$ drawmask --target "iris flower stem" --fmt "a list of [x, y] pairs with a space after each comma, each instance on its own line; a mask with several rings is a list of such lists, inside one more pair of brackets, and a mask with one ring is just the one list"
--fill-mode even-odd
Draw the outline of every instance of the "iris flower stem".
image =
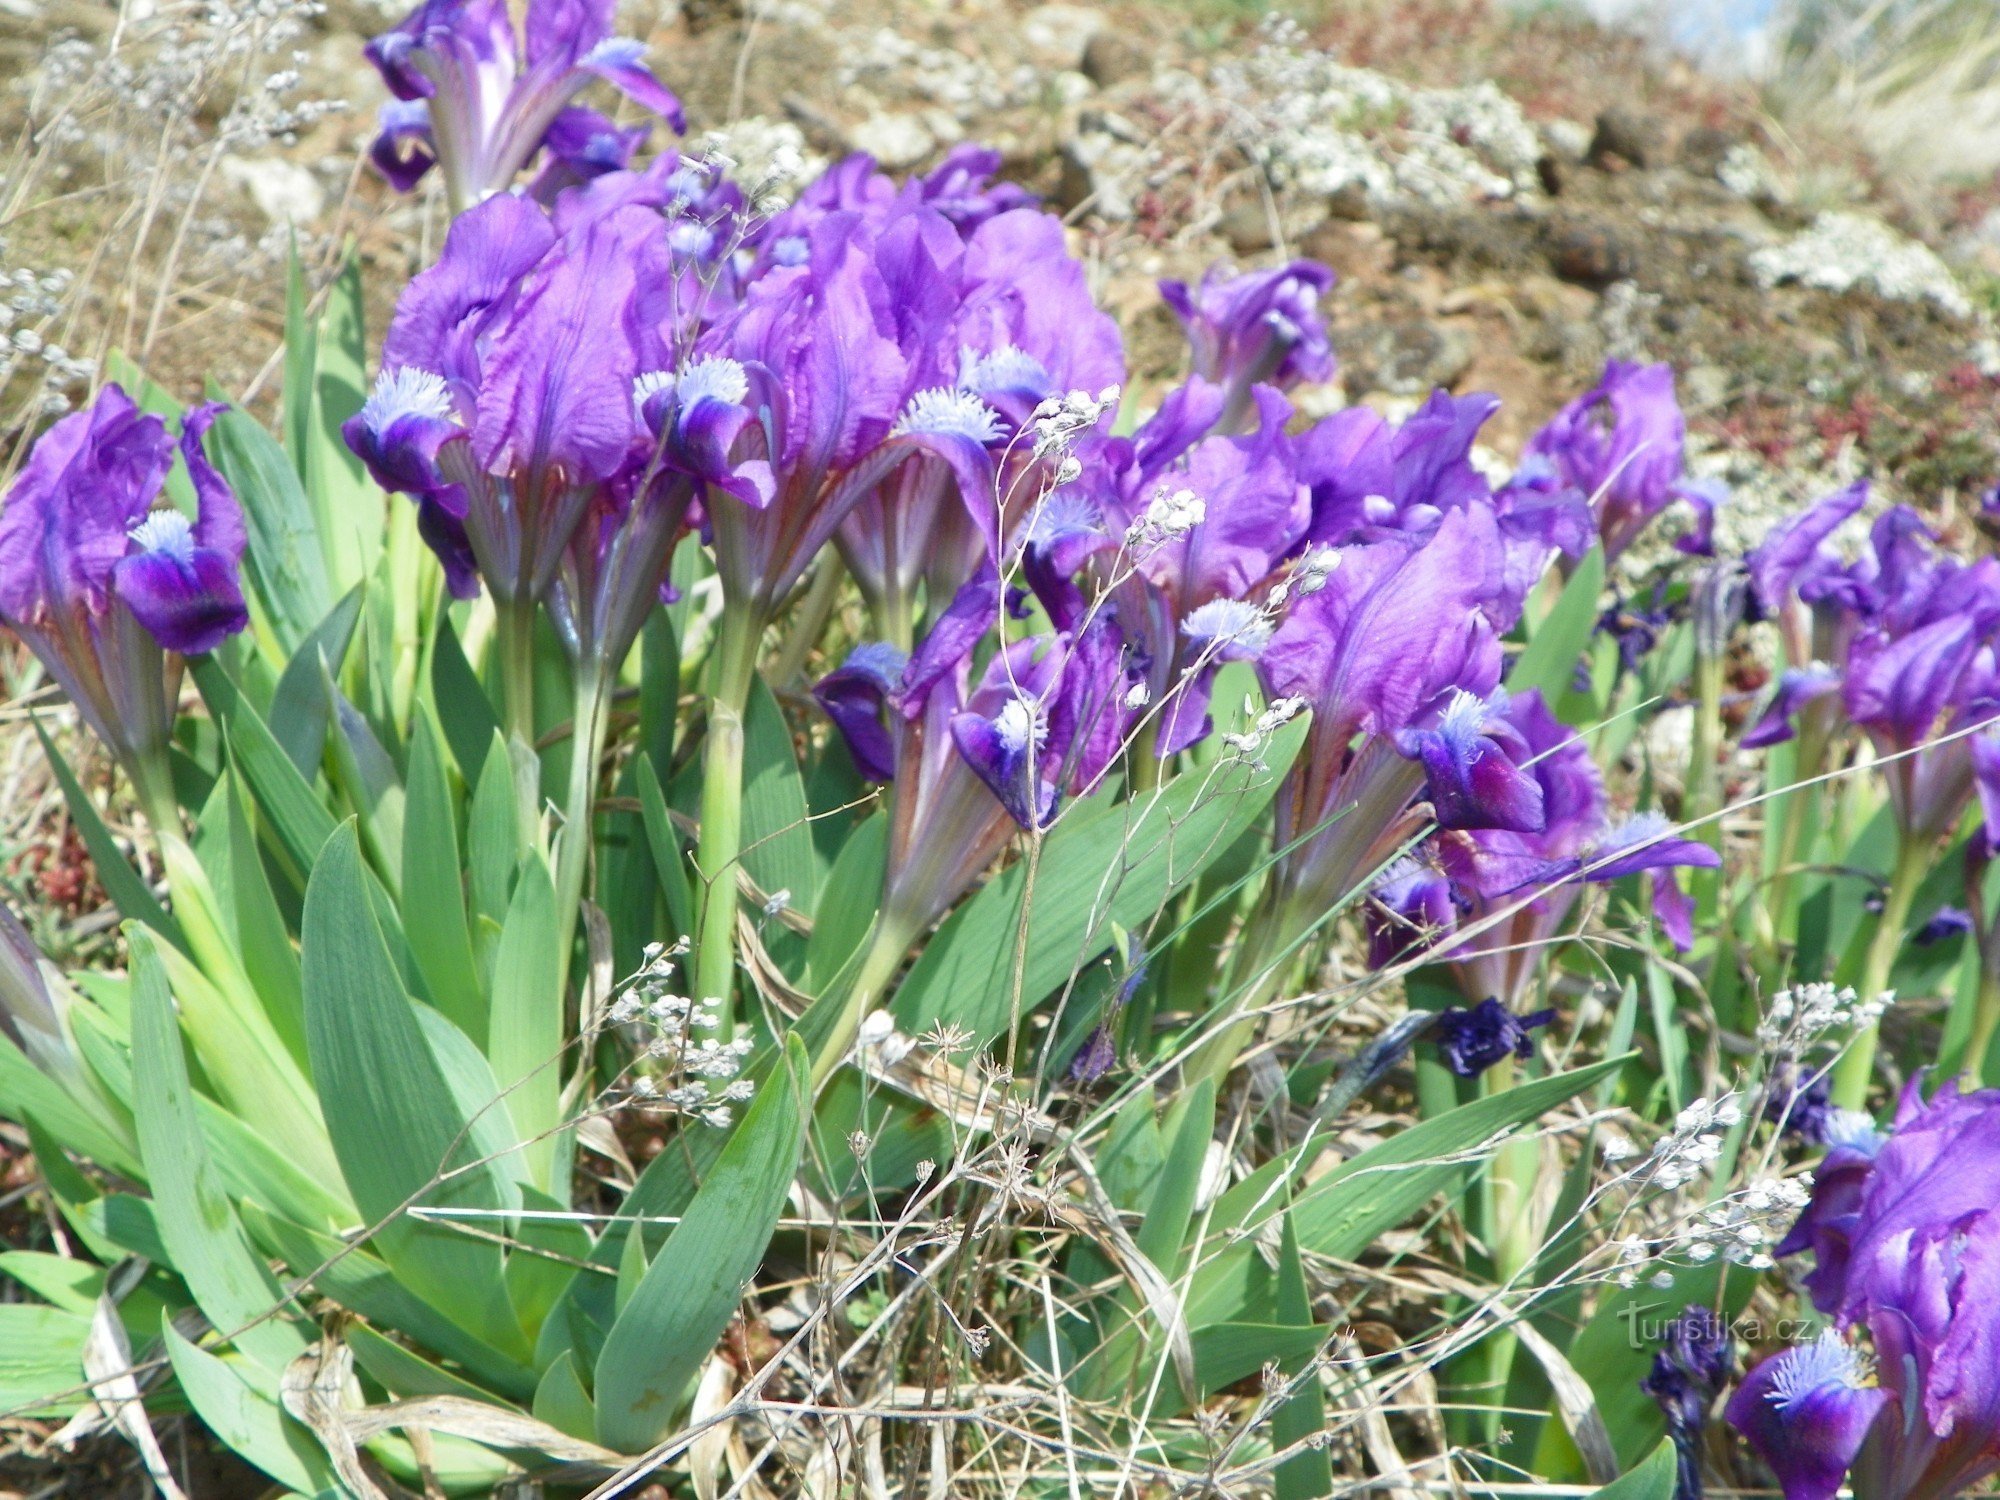
[[[1857, 998], [1866, 1002], [1886, 992], [1892, 966], [1905, 937], [1909, 913], [1915, 894], [1927, 871], [1929, 850], [1925, 840], [1900, 834], [1895, 863], [1856, 987]], [[1878, 1027], [1872, 1025], [1856, 1033], [1833, 1070], [1833, 1102], [1843, 1108], [1860, 1109], [1865, 1102], [1877, 1046]]]
[[[1526, 1139], [1509, 1139], [1497, 1152], [1481, 1198], [1483, 1214], [1482, 1236], [1493, 1258], [1493, 1281], [1502, 1288], [1526, 1272], [1539, 1250], [1539, 1235], [1530, 1208], [1540, 1166], [1540, 1142], [1530, 1134]], [[1488, 1408], [1480, 1417], [1497, 1432], [1519, 1339], [1510, 1326], [1495, 1330], [1480, 1343], [1472, 1381], [1479, 1387], [1475, 1399]], [[1501, 1095], [1516, 1085], [1517, 1064], [1511, 1055], [1494, 1064], [1481, 1079], [1485, 1097]]]
[[1696, 671], [1697, 694], [1690, 752], [1689, 809], [1690, 818], [1700, 820], [1698, 836], [1719, 851], [1721, 847], [1721, 820], [1706, 817], [1720, 806], [1718, 752], [1722, 737], [1720, 712], [1724, 683], [1722, 657], [1705, 653], [1698, 660]]
[[592, 843], [593, 809], [597, 784], [597, 767], [603, 751], [609, 720], [609, 675], [592, 665], [581, 668], [577, 674], [569, 783], [555, 872], [558, 978], [553, 1003], [562, 1004]]
[[741, 813], [744, 754], [744, 720], [755, 675], [755, 653], [763, 632], [763, 616], [734, 602], [724, 607], [711, 660], [711, 682], [704, 755], [697, 865], [703, 888], [696, 943], [694, 974], [696, 998], [718, 1000], [721, 1041], [732, 1037], [738, 866], [741, 852]]
[[1157, 753], [1158, 737], [1158, 718], [1153, 718], [1144, 723], [1133, 739], [1131, 750], [1132, 786], [1135, 795], [1148, 794], [1157, 789], [1162, 779], [1162, 767]]
[[1242, 935], [1228, 993], [1214, 1020], [1226, 1015], [1235, 1017], [1195, 1050], [1182, 1067], [1184, 1085], [1191, 1087], [1205, 1077], [1213, 1078], [1219, 1089], [1241, 1051], [1255, 1032], [1254, 1012], [1280, 991], [1296, 957], [1300, 941], [1310, 924], [1290, 903], [1265, 903], [1250, 918]]
[[1779, 837], [1769, 891], [1768, 908], [1772, 913], [1778, 942], [1795, 942], [1797, 930], [1797, 914], [1789, 905], [1792, 876], [1808, 817], [1818, 802], [1817, 789], [1802, 784], [1812, 782], [1821, 772], [1827, 738], [1810, 723], [1802, 725], [1795, 746], [1790, 790], [1784, 795]]
[[1996, 1031], [2000, 1026], [2000, 978], [1982, 965], [1982, 969], [1973, 1022], [1963, 1059], [1962, 1074], [1966, 1086], [1974, 1087], [1983, 1085], [1985, 1059]]
[[530, 746], [536, 743], [534, 660], [535, 609], [532, 604], [496, 602], [496, 625], [495, 644], [499, 653], [505, 728], [510, 737], [517, 737]]
[[815, 1091], [822, 1087], [851, 1050], [861, 1023], [900, 967], [911, 937], [884, 912], [875, 921], [854, 979], [830, 1031], [814, 1048], [811, 1081]]
[[782, 645], [770, 667], [770, 680], [781, 688], [801, 678], [810, 650], [821, 641], [838, 599], [843, 570], [838, 554], [829, 549], [818, 560], [811, 580], [792, 617]]

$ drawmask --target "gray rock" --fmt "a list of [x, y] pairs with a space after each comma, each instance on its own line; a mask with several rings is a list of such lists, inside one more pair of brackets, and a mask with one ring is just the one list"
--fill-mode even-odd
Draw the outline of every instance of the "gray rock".
[[1591, 286], [1605, 286], [1631, 276], [1636, 268], [1638, 256], [1622, 234], [1605, 224], [1586, 221], [1568, 221], [1550, 226], [1547, 235], [1547, 252], [1552, 269], [1563, 279]]
[[1714, 177], [1738, 143], [1733, 133], [1712, 127], [1699, 126], [1687, 132], [1681, 143], [1679, 154], [1679, 166], [1698, 177]]
[[1112, 30], [1100, 30], [1092, 34], [1082, 53], [1081, 71], [1101, 88], [1110, 88], [1132, 79], [1151, 75], [1152, 59], [1140, 45], [1123, 33]]
[[1663, 156], [1661, 127], [1655, 118], [1623, 105], [1613, 105], [1597, 117], [1596, 128], [1587, 155], [1589, 162], [1600, 167], [1613, 158], [1642, 169], [1660, 165]]
[[1462, 327], [1421, 317], [1367, 324], [1346, 332], [1341, 339], [1342, 361], [1341, 374], [1351, 399], [1375, 390], [1396, 395], [1418, 396], [1453, 385], [1469, 369], [1474, 351], [1472, 336]]

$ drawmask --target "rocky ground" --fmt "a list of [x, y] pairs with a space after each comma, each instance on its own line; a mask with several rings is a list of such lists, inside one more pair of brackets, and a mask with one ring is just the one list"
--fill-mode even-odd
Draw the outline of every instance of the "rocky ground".
[[[1488, 439], [1501, 460], [1613, 356], [1673, 362], [1703, 468], [1734, 485], [1722, 539], [1754, 540], [1778, 508], [1865, 473], [1966, 541], [1985, 520], [1978, 496], [2000, 479], [2000, 185], [1900, 182], [1845, 142], [1795, 134], [1762, 112], [1755, 95], [1552, 9], [1522, 12], [1465, 0], [1318, 0], [1291, 25], [1263, 23], [1246, 0], [1124, 0], [1098, 5], [981, 0], [669, 0], [627, 19], [689, 107], [689, 150], [722, 149], [752, 171], [782, 143], [823, 159], [867, 149], [893, 167], [920, 167], [963, 138], [994, 143], [1014, 175], [1064, 210], [1108, 304], [1123, 316], [1140, 400], [1179, 376], [1183, 346], [1154, 282], [1196, 276], [1213, 260], [1317, 256], [1341, 275], [1328, 307], [1341, 364], [1335, 383], [1299, 396], [1308, 412], [1359, 400], [1399, 407], [1440, 385], [1504, 397]], [[196, 395], [205, 376], [268, 410], [283, 319], [283, 252], [295, 231], [311, 281], [324, 282], [350, 245], [362, 260], [377, 333], [399, 284], [432, 253], [444, 226], [435, 201], [397, 199], [357, 165], [380, 93], [359, 45], [395, 17], [359, 0], [338, 0], [282, 37], [291, 104], [256, 132], [236, 126], [246, 82], [218, 66], [202, 88], [151, 86], [204, 45], [225, 62], [282, 7], [277, 0], [221, 0], [197, 22], [143, 25], [151, 0], [127, 4], [128, 32], [103, 0], [0, 0], [0, 235], [0, 476], [34, 423], [34, 381], [76, 397], [115, 347], [146, 348], [146, 366], [180, 396]], [[6, 698], [20, 665], [0, 647], [0, 880], [52, 922], [47, 945], [83, 958], [108, 939], [92, 874]], [[42, 1450], [46, 1427], [0, 1424], [0, 1495], [141, 1494], [128, 1451], [114, 1443], [74, 1458]], [[46, 1240], [13, 1139], [0, 1139], [0, 1240]], [[189, 1491], [201, 1497], [255, 1492], [203, 1468]], [[89, 77], [105, 99], [70, 111], [70, 79]]]

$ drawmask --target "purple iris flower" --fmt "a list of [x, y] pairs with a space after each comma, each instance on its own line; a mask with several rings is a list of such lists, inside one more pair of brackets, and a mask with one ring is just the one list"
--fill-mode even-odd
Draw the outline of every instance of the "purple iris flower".
[[1826, 1145], [1835, 1107], [1831, 1101], [1831, 1079], [1822, 1068], [1801, 1079], [1794, 1065], [1784, 1064], [1773, 1073], [1763, 1107], [1764, 1118], [1779, 1127], [1781, 1134], [1794, 1136], [1811, 1144]]
[[1685, 421], [1676, 399], [1672, 367], [1611, 360], [1598, 386], [1569, 403], [1525, 446], [1523, 474], [1531, 482], [1546, 479], [1588, 498], [1607, 558], [1617, 557], [1676, 499], [1687, 501], [1697, 513], [1697, 531], [1682, 542], [1683, 550], [1707, 552], [1715, 499], [1707, 489], [1687, 482], [1684, 472]]
[[1498, 530], [1489, 506], [1449, 513], [1424, 541], [1395, 536], [1345, 550], [1321, 588], [1295, 604], [1263, 652], [1259, 666], [1271, 698], [1298, 701], [1314, 711], [1304, 747], [1277, 795], [1278, 900], [1297, 911], [1324, 912], [1419, 831], [1424, 819], [1410, 804], [1425, 780], [1421, 763], [1407, 759], [1396, 736], [1432, 723], [1462, 690], [1483, 700], [1497, 686], [1501, 663], [1496, 633], [1483, 609], [1504, 587]]
[[[96, 733], [147, 792], [160, 789], [145, 777], [162, 775], [180, 657], [210, 652], [249, 622], [237, 573], [247, 537], [235, 494], [206, 458], [201, 438], [223, 408], [215, 403], [188, 412], [177, 447], [160, 418], [141, 411], [120, 386], [109, 384], [89, 409], [62, 418], [38, 440], [0, 512], [0, 619], [26, 641]], [[178, 450], [199, 505], [194, 519], [160, 500]]]
[[1699, 1500], [1703, 1492], [1700, 1471], [1700, 1440], [1712, 1405], [1731, 1375], [1734, 1357], [1734, 1339], [1726, 1322], [1711, 1309], [1695, 1306], [1670, 1321], [1647, 1375], [1640, 1382], [1642, 1390], [1660, 1406], [1677, 1453], [1678, 1469], [1675, 1500]]
[[1341, 546], [1397, 534], [1418, 539], [1432, 533], [1446, 514], [1477, 507], [1491, 511], [1497, 526], [1500, 587], [1485, 607], [1489, 618], [1501, 631], [1513, 627], [1526, 597], [1556, 554], [1579, 560], [1596, 541], [1596, 526], [1584, 496], [1570, 488], [1512, 483], [1497, 492], [1470, 456], [1481, 429], [1500, 404], [1488, 393], [1456, 397], [1440, 390], [1396, 428], [1367, 407], [1352, 407], [1329, 416], [1298, 439], [1299, 477], [1311, 493], [1308, 542]]
[[1238, 274], [1221, 265], [1209, 267], [1197, 290], [1178, 280], [1161, 281], [1160, 295], [1182, 324], [1191, 345], [1194, 375], [1222, 386], [1229, 394], [1219, 427], [1233, 432], [1251, 410], [1251, 392], [1259, 383], [1285, 390], [1298, 384], [1324, 382], [1332, 378], [1336, 365], [1318, 303], [1336, 280], [1330, 268], [1312, 260], [1298, 260], [1271, 270]]
[[1086, 795], [1097, 787], [1120, 751], [1125, 728], [1122, 644], [1114, 620], [1102, 614], [1082, 631], [1030, 638], [1003, 646], [974, 682], [970, 662], [974, 649], [998, 624], [1001, 589], [990, 570], [963, 588], [912, 655], [884, 645], [863, 645], [813, 689], [865, 776], [894, 785], [883, 911], [896, 931], [919, 934], [948, 909], [993, 861], [1017, 829], [1047, 827], [1065, 795]]
[[1900, 830], [1916, 838], [1941, 836], [1955, 823], [1975, 788], [1971, 747], [1967, 738], [1934, 740], [2000, 716], [2000, 683], [1996, 682], [1994, 636], [2000, 629], [2000, 561], [1985, 557], [1969, 565], [1931, 551], [1921, 528], [1901, 526], [1894, 510], [1878, 521], [1874, 555], [1850, 575], [1865, 611], [1854, 628], [1843, 672], [1842, 702], [1847, 718], [1865, 731], [1881, 755], [1898, 756], [1883, 767]]
[[1438, 827], [1445, 829], [1492, 829], [1526, 833], [1541, 832], [1545, 824], [1543, 786], [1516, 762], [1529, 758], [1525, 739], [1494, 706], [1462, 690], [1453, 696], [1434, 728], [1405, 730], [1398, 733], [1398, 747], [1425, 766], [1427, 795]]
[[[1379, 967], [1424, 949], [1449, 968], [1467, 995], [1496, 996], [1512, 1007], [1530, 992], [1547, 949], [1561, 934], [1584, 881], [1606, 882], [1644, 872], [1652, 880], [1654, 913], [1677, 946], [1690, 944], [1692, 908], [1671, 873], [1675, 867], [1716, 867], [1719, 857], [1705, 845], [1672, 836], [1658, 815], [1639, 815], [1616, 827], [1610, 823], [1603, 780], [1582, 739], [1549, 712], [1538, 691], [1514, 696], [1488, 715], [1488, 755], [1505, 756], [1535, 787], [1542, 820], [1537, 828], [1488, 826], [1443, 830], [1421, 845], [1413, 858], [1385, 873], [1370, 894], [1371, 963]], [[1459, 926], [1479, 928], [1461, 939], [1453, 936]]]
[[1090, 607], [1074, 576], [1085, 563], [1094, 561], [1094, 583], [1117, 603], [1144, 676], [1145, 698], [1154, 716], [1153, 754], [1173, 756], [1210, 733], [1209, 705], [1215, 672], [1225, 661], [1256, 661], [1274, 634], [1273, 586], [1304, 531], [1308, 508], [1284, 425], [1291, 411], [1281, 394], [1267, 387], [1254, 391], [1255, 426], [1242, 436], [1215, 435], [1212, 427], [1227, 398], [1221, 388], [1197, 378], [1177, 390], [1132, 439], [1114, 439], [1096, 446], [1084, 462], [1085, 477], [1048, 495], [1030, 516], [1020, 542], [1023, 572], [1058, 625], [1074, 624]]
[[[582, 89], [600, 78], [678, 132], [685, 126], [679, 103], [642, 63], [643, 44], [611, 36], [612, 0], [531, 0], [520, 37], [503, 0], [427, 0], [401, 25], [374, 38], [365, 49], [393, 96], [370, 156], [397, 190], [409, 191], [433, 164], [440, 166], [454, 210], [462, 212], [492, 194], [504, 192], [544, 145], [574, 161], [592, 148], [578, 149], [579, 120], [564, 115]], [[599, 159], [622, 152], [621, 167], [632, 151], [619, 137], [595, 147]]]
[[529, 200], [503, 195], [490, 199], [454, 221], [438, 263], [415, 278], [404, 293], [384, 344], [382, 373], [369, 400], [342, 431], [383, 487], [412, 495], [419, 507], [419, 526], [443, 563], [454, 594], [467, 598], [483, 579], [499, 605], [530, 607], [547, 598], [578, 528], [595, 508], [626, 512], [656, 447], [634, 402], [634, 386], [674, 311], [671, 254], [659, 214], [627, 204], [559, 235], [543, 210]]
[[[1927, 1103], [1915, 1082], [1905, 1091], [1891, 1135], [1835, 1146], [1815, 1181], [1813, 1201], [1778, 1253], [1813, 1249], [1817, 1265], [1806, 1283], [1815, 1304], [1835, 1325], [1816, 1343], [1771, 1358], [1753, 1370], [1729, 1405], [1728, 1415], [1779, 1478], [1788, 1500], [1829, 1500], [1845, 1477], [1861, 1500], [1945, 1500], [2000, 1470], [2000, 1220], [1994, 1209], [1996, 1163], [2000, 1163], [2000, 1092], [1963, 1093], [1949, 1082]], [[1864, 1329], [1873, 1348], [1872, 1369], [1850, 1340]]]
[[1866, 504], [1866, 487], [1857, 485], [1821, 501], [1775, 528], [1747, 560], [1759, 607], [1779, 623], [1789, 664], [1769, 705], [1744, 742], [1753, 747], [1791, 738], [1794, 722], [1821, 744], [1845, 721], [1865, 731], [1881, 757], [1899, 830], [1906, 838], [1937, 838], [1954, 825], [1975, 787], [1975, 747], [1962, 733], [2000, 715], [2000, 665], [1996, 665], [1995, 640], [2000, 634], [2000, 563], [1988, 557], [1968, 563], [1939, 551], [1923, 522], [1906, 507], [1893, 507], [1876, 519], [1861, 557], [1849, 563], [1830, 545], [1833, 533]]
[[1522, 1016], [1514, 1013], [1492, 996], [1471, 1007], [1449, 1007], [1438, 1014], [1429, 1033], [1448, 1069], [1460, 1078], [1474, 1079], [1509, 1056], [1524, 1060], [1533, 1057], [1533, 1042], [1529, 1031], [1552, 1023], [1557, 1013], [1552, 1007]]
[[651, 132], [646, 121], [624, 128], [597, 111], [574, 105], [559, 113], [544, 137], [545, 162], [530, 186], [530, 194], [545, 204], [553, 203], [562, 192], [627, 168]]
[[[848, 518], [913, 458], [936, 462], [928, 477], [950, 476], [989, 557], [997, 550], [994, 464], [989, 449], [1001, 437], [1001, 415], [977, 394], [959, 387], [924, 385], [927, 350], [906, 345], [911, 308], [899, 298], [903, 270], [933, 254], [950, 255], [957, 236], [945, 220], [927, 212], [901, 216], [879, 231], [857, 212], [833, 212], [811, 224], [804, 260], [766, 270], [750, 283], [737, 310], [696, 345], [701, 355], [731, 362], [746, 378], [739, 422], [731, 445], [717, 453], [739, 482], [725, 485], [711, 475], [707, 517], [726, 599], [766, 619]], [[947, 299], [957, 288], [931, 285]]]
[[1420, 535], [1431, 531], [1445, 515], [1491, 499], [1492, 485], [1470, 458], [1481, 428], [1499, 406], [1498, 398], [1483, 393], [1457, 398], [1440, 389], [1400, 425], [1394, 427], [1370, 408], [1356, 405], [1330, 415], [1299, 439], [1300, 477], [1312, 492], [1308, 540], [1330, 546], [1370, 540], [1390, 532]]
[[1072, 390], [1100, 391], [1123, 381], [1122, 345], [1116, 327], [1092, 302], [1082, 265], [1069, 252], [1058, 219], [1030, 208], [1012, 208], [954, 223], [927, 199], [907, 191], [865, 217], [893, 320], [893, 336], [902, 373], [899, 417], [881, 458], [891, 465], [843, 516], [835, 538], [881, 632], [907, 644], [918, 585], [933, 599], [949, 599], [996, 551], [1040, 487], [1033, 442], [1022, 441], [1023, 429], [1043, 402]]
[[1780, 675], [1775, 691], [1758, 719], [1740, 738], [1745, 749], [1763, 748], [1794, 738], [1799, 715], [1815, 703], [1832, 698], [1835, 708], [1841, 684], [1841, 672], [1825, 663], [1813, 662], [1801, 667], [1785, 669]]

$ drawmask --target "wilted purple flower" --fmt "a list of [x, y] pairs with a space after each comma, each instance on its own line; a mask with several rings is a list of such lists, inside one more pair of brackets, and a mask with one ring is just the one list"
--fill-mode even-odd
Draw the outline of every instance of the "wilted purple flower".
[[1304, 382], [1324, 382], [1332, 377], [1335, 363], [1318, 302], [1336, 280], [1330, 268], [1311, 260], [1298, 260], [1272, 270], [1235, 274], [1222, 265], [1210, 266], [1197, 290], [1176, 279], [1160, 282], [1160, 295], [1184, 326], [1192, 350], [1194, 375], [1223, 387], [1228, 394], [1218, 429], [1233, 432], [1250, 413], [1252, 388], [1262, 383], [1283, 390]]
[[38, 440], [0, 513], [0, 618], [27, 642], [94, 730], [148, 795], [160, 793], [179, 656], [207, 653], [249, 622], [237, 574], [247, 535], [235, 495], [205, 457], [201, 438], [222, 408], [212, 403], [187, 413], [177, 449], [199, 501], [195, 519], [160, 501], [177, 448], [161, 419], [140, 411], [119, 385], [109, 384], [89, 409], [62, 418]]
[[1068, 1072], [1074, 1081], [1085, 1084], [1096, 1083], [1117, 1061], [1115, 1034], [1116, 1018], [1148, 978], [1149, 966], [1146, 953], [1135, 945], [1127, 960], [1126, 971], [1107, 1004], [1107, 1013], [1093, 1028], [1071, 1062]]
[[[2000, 1148], [2000, 1092], [1963, 1093], [1949, 1082], [1926, 1104], [1918, 1080], [1905, 1091], [1890, 1137], [1835, 1147], [1815, 1181], [1813, 1201], [1778, 1253], [1813, 1249], [1817, 1265], [1807, 1284], [1816, 1307], [1835, 1322], [1818, 1343], [1789, 1351], [1759, 1364], [1730, 1403], [1728, 1416], [1776, 1473], [1789, 1500], [1828, 1500], [1847, 1476], [1860, 1500], [1945, 1500], [2000, 1470], [2000, 1221], [1992, 1207]], [[1873, 1370], [1849, 1340], [1864, 1328], [1874, 1351]]]
[[1449, 1070], [1460, 1078], [1476, 1078], [1509, 1056], [1525, 1060], [1533, 1056], [1533, 1042], [1528, 1032], [1553, 1022], [1557, 1013], [1552, 1007], [1519, 1017], [1494, 997], [1488, 997], [1469, 1008], [1451, 1006], [1438, 1014], [1430, 1034]]
[[1974, 925], [1970, 914], [1962, 908], [1946, 905], [1940, 907], [1912, 933], [1911, 939], [1917, 946], [1929, 946], [1971, 933]]
[[374, 38], [365, 49], [395, 99], [385, 108], [371, 158], [397, 190], [409, 191], [433, 163], [440, 165], [454, 209], [461, 212], [508, 187], [545, 144], [575, 164], [617, 156], [613, 166], [623, 166], [632, 153], [623, 136], [588, 129], [568, 111], [576, 95], [600, 78], [678, 131], [684, 127], [680, 105], [641, 62], [643, 44], [610, 36], [614, 9], [609, 0], [530, 0], [523, 37], [518, 37], [504, 0], [427, 0], [401, 25]]
[[1673, 371], [1666, 364], [1644, 365], [1613, 359], [1598, 386], [1566, 405], [1524, 448], [1523, 479], [1531, 485], [1545, 479], [1580, 493], [1589, 500], [1607, 559], [1617, 557], [1673, 500], [1686, 500], [1697, 512], [1697, 531], [1682, 543], [1684, 550], [1707, 551], [1714, 499], [1706, 489], [1687, 483], [1684, 476], [1685, 421], [1675, 398]]
[[1710, 1408], [1731, 1375], [1735, 1343], [1727, 1323], [1711, 1309], [1695, 1305], [1671, 1320], [1640, 1388], [1661, 1407], [1678, 1459], [1676, 1500], [1700, 1500], [1702, 1489], [1700, 1470], [1700, 1440]]
[[[1620, 673], [1635, 672], [1657, 643], [1661, 633], [1673, 620], [1673, 612], [1665, 603], [1665, 584], [1656, 585], [1649, 607], [1642, 607], [1619, 600], [1601, 614], [1596, 628], [1598, 632], [1612, 636], [1617, 641]], [[1579, 662], [1579, 670], [1588, 678], [1587, 663]]]

